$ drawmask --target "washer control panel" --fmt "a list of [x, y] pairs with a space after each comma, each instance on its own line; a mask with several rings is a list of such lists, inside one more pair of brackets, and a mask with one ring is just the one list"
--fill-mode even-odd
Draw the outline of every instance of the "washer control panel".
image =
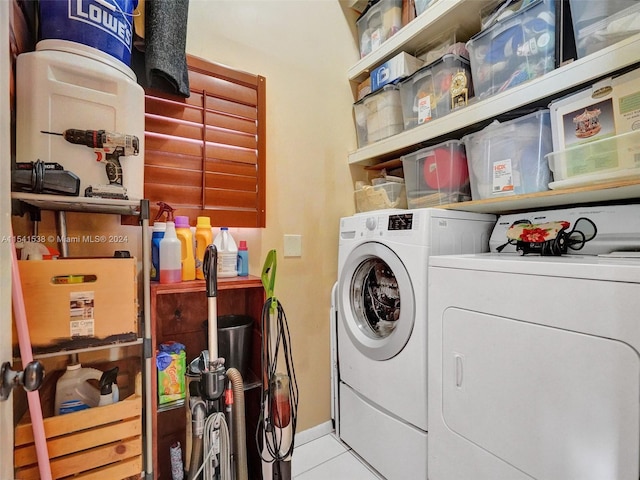
[[405, 213], [403, 214], [399, 214], [389, 215], [387, 228], [389, 231], [402, 230], [411, 230], [413, 225], [413, 213]]

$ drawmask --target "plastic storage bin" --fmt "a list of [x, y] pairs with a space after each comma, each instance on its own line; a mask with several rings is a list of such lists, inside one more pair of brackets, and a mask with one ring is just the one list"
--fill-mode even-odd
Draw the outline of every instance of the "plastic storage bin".
[[356, 22], [358, 33], [361, 59], [378, 48], [385, 41], [399, 31], [402, 26], [402, 0], [379, 0], [364, 11], [360, 17]]
[[403, 127], [402, 108], [400, 98], [399, 85], [386, 85], [381, 89], [367, 96], [354, 104], [354, 113], [359, 147], [365, 146], [403, 131]]
[[437, 0], [415, 0], [415, 4], [416, 16], [418, 16], [428, 9], [429, 7], [437, 2]]
[[572, 147], [562, 151], [551, 153], [547, 156], [549, 165], [553, 172], [554, 180], [549, 186], [553, 189], [569, 188], [635, 176], [640, 176], [640, 130], [630, 132]]
[[555, 68], [555, 47], [556, 31], [555, 4], [554, 0], [538, 0], [476, 35], [467, 42], [476, 97], [480, 98], [492, 95], [527, 81], [541, 76]]
[[463, 143], [457, 140], [452, 140], [437, 145], [425, 148], [402, 157], [402, 161], [407, 194], [407, 201], [409, 208], [422, 208], [463, 201], [467, 201], [471, 199], [467, 161]]
[[436, 61], [418, 70], [410, 77], [400, 83], [400, 94], [404, 126], [405, 130], [410, 129], [436, 118], [442, 117], [456, 109], [467, 105], [468, 98], [473, 95], [470, 65], [468, 60], [457, 55], [449, 54]]
[[578, 59], [613, 44], [623, 39], [640, 32], [640, 3], [636, 0], [569, 0], [571, 11]]
[[406, 192], [404, 183], [396, 182], [386, 182], [381, 184], [370, 186], [366, 186], [355, 191], [356, 212], [363, 212], [375, 210], [396, 208], [403, 209], [407, 208]]
[[477, 200], [507, 195], [522, 194], [548, 190], [548, 185], [552, 178], [545, 155], [552, 152], [552, 142], [549, 110], [541, 110], [500, 124], [494, 123], [482, 130], [463, 137], [468, 159], [472, 199]]

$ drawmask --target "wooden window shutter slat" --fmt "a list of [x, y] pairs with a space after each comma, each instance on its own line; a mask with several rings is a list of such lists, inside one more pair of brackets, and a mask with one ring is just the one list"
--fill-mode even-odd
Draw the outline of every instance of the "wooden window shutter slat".
[[191, 96], [186, 99], [151, 90], [146, 90], [145, 133], [145, 197], [150, 199], [153, 218], [156, 214], [158, 201], [167, 202], [178, 210], [177, 214], [189, 216], [193, 226], [197, 216], [210, 216], [213, 226], [248, 227], [265, 227], [265, 154], [266, 144], [265, 81], [264, 77], [239, 71], [188, 55]]

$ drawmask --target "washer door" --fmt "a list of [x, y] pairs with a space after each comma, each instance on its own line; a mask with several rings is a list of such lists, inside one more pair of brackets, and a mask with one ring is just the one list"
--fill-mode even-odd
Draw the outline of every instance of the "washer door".
[[338, 298], [341, 320], [354, 346], [367, 357], [376, 360], [386, 360], [398, 354], [404, 347], [410, 338], [414, 324], [415, 308], [415, 301], [412, 283], [407, 270], [395, 252], [385, 245], [374, 242], [367, 242], [356, 247], [347, 258], [340, 277], [338, 287]]

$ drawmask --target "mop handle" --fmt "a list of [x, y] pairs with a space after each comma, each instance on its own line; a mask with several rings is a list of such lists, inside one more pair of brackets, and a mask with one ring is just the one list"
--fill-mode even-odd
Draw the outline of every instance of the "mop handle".
[[217, 248], [214, 244], [209, 244], [205, 251], [203, 263], [203, 269], [206, 285], [206, 290], [208, 305], [208, 343], [209, 359], [210, 363], [217, 361], [218, 357], [217, 306]]
[[[12, 259], [12, 299], [21, 356], [22, 364], [27, 365], [33, 361], [33, 357], [22, 288], [15, 246], [12, 241], [11, 251]], [[52, 478], [42, 412], [39, 391], [29, 391], [27, 396], [37, 456], [39, 472], [41, 480], [51, 480]], [[11, 231], [11, 237], [13, 238], [13, 231]]]

